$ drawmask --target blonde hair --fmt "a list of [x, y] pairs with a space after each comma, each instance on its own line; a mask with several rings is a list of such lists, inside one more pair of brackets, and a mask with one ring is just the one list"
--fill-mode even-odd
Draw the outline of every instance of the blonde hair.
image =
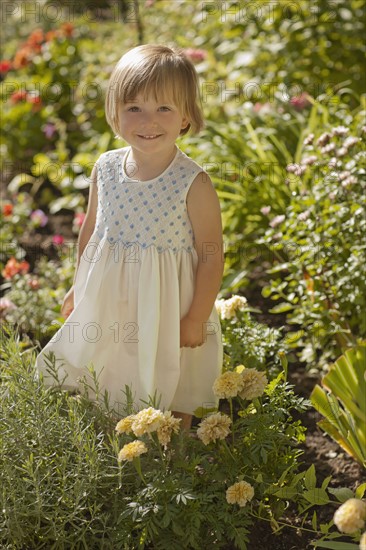
[[189, 120], [187, 127], [181, 130], [180, 134], [184, 136], [190, 129], [194, 133], [198, 133], [204, 126], [204, 121], [199, 91], [198, 76], [193, 64], [180, 48], [170, 48], [166, 46], [154, 44], [148, 44], [133, 48], [121, 57], [111, 74], [106, 93], [105, 108], [106, 120], [117, 136], [119, 131], [119, 106], [135, 99], [140, 92], [146, 100], [150, 94], [154, 94], [155, 100], [163, 93], [163, 100], [171, 99], [178, 108], [181, 114]]

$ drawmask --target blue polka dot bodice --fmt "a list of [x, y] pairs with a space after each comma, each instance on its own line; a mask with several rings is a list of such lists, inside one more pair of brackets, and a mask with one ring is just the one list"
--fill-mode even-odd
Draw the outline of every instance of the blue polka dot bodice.
[[175, 159], [160, 176], [148, 181], [141, 181], [128, 177], [124, 170], [124, 162], [130, 147], [104, 152], [97, 160], [97, 167], [98, 205], [95, 231], [101, 239], [106, 234], [109, 243], [121, 242], [126, 244], [133, 243], [139, 243], [142, 248], [154, 245], [159, 253], [169, 248], [176, 252], [183, 248], [191, 252], [194, 245], [194, 236], [187, 210], [186, 197], [190, 186], [197, 174], [204, 170], [177, 147]]
[[194, 237], [191, 224], [187, 210], [186, 199], [189, 188], [198, 173], [203, 171], [201, 167], [178, 148], [174, 159], [165, 171], [153, 180], [143, 181], [134, 180], [126, 175], [123, 166], [129, 147], [103, 153], [98, 159], [97, 164], [98, 206], [95, 230], [100, 239], [105, 235], [110, 244], [118, 242], [127, 244], [138, 243], [144, 248], [154, 245], [159, 253], [169, 248], [176, 252], [182, 248], [191, 251], [194, 244]]

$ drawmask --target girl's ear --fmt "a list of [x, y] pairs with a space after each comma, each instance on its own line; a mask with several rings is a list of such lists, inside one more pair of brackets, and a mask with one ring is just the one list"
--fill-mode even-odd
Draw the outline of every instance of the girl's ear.
[[184, 117], [182, 120], [181, 127], [182, 130], [186, 129], [189, 124], [190, 123], [188, 118]]

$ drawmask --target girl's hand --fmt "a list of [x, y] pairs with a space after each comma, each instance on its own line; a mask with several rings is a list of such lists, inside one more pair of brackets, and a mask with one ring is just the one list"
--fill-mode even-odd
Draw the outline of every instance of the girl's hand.
[[61, 307], [61, 314], [66, 318], [70, 315], [74, 308], [74, 286], [72, 286], [65, 296]]
[[206, 341], [207, 331], [207, 326], [205, 322], [197, 321], [190, 319], [187, 315], [181, 319], [180, 324], [180, 347], [189, 347], [194, 348], [202, 345]]

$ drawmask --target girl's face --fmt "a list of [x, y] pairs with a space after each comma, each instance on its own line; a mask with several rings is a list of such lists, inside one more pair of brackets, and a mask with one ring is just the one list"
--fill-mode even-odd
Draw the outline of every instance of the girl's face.
[[151, 153], [156, 153], [160, 151], [171, 149], [179, 135], [181, 130], [187, 126], [190, 121], [180, 113], [178, 107], [170, 101], [164, 102], [162, 99], [157, 101], [151, 96], [145, 101], [141, 93], [130, 102], [121, 105], [119, 112], [119, 135], [134, 148], [142, 152]]

